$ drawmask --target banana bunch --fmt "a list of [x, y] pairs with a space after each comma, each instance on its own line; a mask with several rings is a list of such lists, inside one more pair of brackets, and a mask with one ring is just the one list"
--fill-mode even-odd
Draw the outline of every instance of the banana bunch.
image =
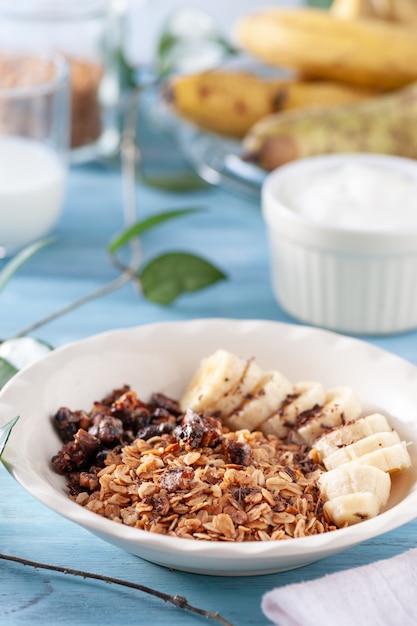
[[201, 128], [220, 134], [238, 138], [242, 138], [257, 121], [273, 113], [295, 109], [303, 109], [318, 106], [334, 106], [362, 101], [376, 95], [377, 91], [369, 88], [354, 86], [332, 81], [304, 81], [300, 79], [266, 79], [252, 72], [215, 70], [206, 72], [175, 77], [163, 86], [162, 97], [175, 113]]
[[266, 9], [241, 17], [236, 26], [236, 36], [242, 47], [268, 64], [291, 67], [306, 79], [337, 80], [350, 85], [364, 85], [380, 91], [364, 101], [338, 105], [330, 108], [316, 107], [312, 110], [286, 111], [269, 115], [255, 123], [243, 138], [243, 157], [268, 171], [299, 158], [328, 153], [355, 152], [369, 152], [417, 158], [417, 134], [413, 129], [417, 127], [417, 65], [415, 61], [417, 49], [417, 0], [336, 0], [329, 11], [309, 9]]
[[201, 362], [182, 395], [180, 405], [183, 412], [189, 409], [219, 418], [231, 430], [259, 430], [266, 435], [273, 435], [283, 439], [289, 436], [293, 442], [310, 447], [310, 457], [325, 468], [317, 481], [327, 514], [337, 526], [350, 525], [377, 515], [387, 503], [391, 487], [391, 475], [412, 466], [407, 445], [390, 426], [385, 416], [378, 413], [362, 416], [362, 406], [349, 387], [337, 387], [326, 392], [319, 382], [301, 382], [294, 385], [277, 370], [263, 371], [252, 359], [245, 360], [225, 350], [219, 349]]
[[217, 417], [231, 430], [259, 430], [266, 435], [271, 434], [283, 439], [290, 434], [296, 443], [310, 445], [326, 430], [336, 428], [345, 422], [358, 419], [363, 411], [360, 403], [349, 387], [337, 387], [326, 392], [321, 384], [317, 382], [303, 381], [294, 385], [278, 370], [264, 371], [252, 360], [245, 360], [225, 350], [220, 349], [201, 361], [200, 365], [184, 392], [180, 402], [181, 410], [193, 409], [195, 412]]
[[[272, 7], [244, 15], [235, 23], [234, 38], [240, 48], [265, 64], [291, 73], [292, 79], [268, 78], [250, 72], [230, 70], [216, 70], [190, 75], [174, 77], [163, 86], [162, 97], [174, 113], [203, 129], [226, 136], [243, 139], [243, 158], [268, 171], [295, 159], [324, 153], [345, 152], [371, 152], [416, 158], [417, 151], [417, 111], [413, 87], [417, 87], [417, 0], [335, 0], [329, 10], [302, 8], [295, 9]], [[410, 92], [412, 102], [402, 108]], [[411, 92], [402, 90], [412, 85]]]

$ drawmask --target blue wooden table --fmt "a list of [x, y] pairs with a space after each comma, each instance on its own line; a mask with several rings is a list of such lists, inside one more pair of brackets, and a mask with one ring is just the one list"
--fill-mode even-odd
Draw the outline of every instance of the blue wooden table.
[[[105, 330], [157, 321], [205, 317], [254, 318], [293, 322], [274, 301], [270, 286], [266, 236], [258, 199], [238, 195], [213, 187], [186, 193], [170, 193], [137, 184], [138, 213], [143, 217], [168, 209], [196, 206], [206, 207], [204, 212], [167, 223], [146, 235], [142, 242], [144, 260], [167, 250], [185, 250], [198, 253], [214, 262], [228, 274], [228, 280], [195, 294], [184, 296], [168, 309], [142, 299], [130, 284], [43, 327], [33, 334], [56, 347]], [[29, 559], [125, 579], [152, 587], [166, 593], [184, 595], [191, 605], [211, 611], [218, 611], [235, 626], [265, 626], [269, 623], [259, 607], [263, 593], [276, 586], [309, 579], [395, 555], [415, 546], [417, 521], [330, 558], [291, 572], [257, 577], [209, 577], [168, 570], [144, 561], [107, 544], [52, 512], [28, 495], [0, 465], [0, 551]], [[34, 258], [13, 279], [0, 295], [0, 333], [3, 338], [10, 337], [33, 322], [102, 286], [116, 277], [117, 273], [107, 258], [106, 246], [113, 235], [124, 227], [120, 175], [118, 169], [101, 162], [71, 169], [64, 212], [56, 229], [57, 241]], [[0, 624], [10, 626], [27, 624], [52, 625], [64, 624], [100, 626], [117, 624], [195, 626], [212, 622], [172, 606], [144, 593], [104, 583], [0, 561]], [[366, 339], [417, 364], [417, 332], [394, 336]], [[160, 163], [170, 154], [174, 163], [178, 162], [172, 144], [160, 143]], [[156, 162], [159, 144], [156, 139], [145, 151], [145, 157]]]

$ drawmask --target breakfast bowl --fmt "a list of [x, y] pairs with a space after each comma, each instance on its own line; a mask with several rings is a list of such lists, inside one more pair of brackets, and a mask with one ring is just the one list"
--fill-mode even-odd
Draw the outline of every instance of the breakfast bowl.
[[276, 299], [291, 316], [305, 323], [341, 332], [360, 334], [385, 334], [406, 331], [417, 327], [417, 292], [415, 288], [417, 277], [417, 162], [407, 158], [372, 154], [334, 154], [301, 159], [280, 167], [267, 176], [262, 188], [262, 209], [268, 232], [270, 248], [272, 284]]
[[[17, 483], [44, 505], [118, 548], [165, 567], [208, 575], [234, 576], [257, 575], [283, 571], [303, 566], [346, 549], [398, 527], [412, 520], [417, 513], [417, 368], [408, 362], [364, 342], [324, 330], [269, 321], [221, 319], [202, 319], [191, 321], [167, 322], [111, 331], [61, 347], [16, 374], [0, 392], [0, 426], [19, 416], [3, 452], [2, 461]], [[219, 348], [255, 360], [263, 369], [277, 368], [291, 380], [319, 380], [327, 387], [345, 385], [353, 389], [366, 412], [379, 411], [388, 417], [392, 426], [407, 443], [412, 466], [392, 477], [392, 487], [388, 503], [379, 515], [353, 525], [313, 535], [273, 541], [211, 541], [183, 538], [140, 529], [116, 522], [89, 510], [69, 498], [65, 477], [56, 472], [50, 461], [62, 445], [52, 423], [52, 417], [61, 406], [75, 411], [86, 409], [113, 390], [129, 384], [144, 401], [155, 391], [179, 399], [202, 359]]]

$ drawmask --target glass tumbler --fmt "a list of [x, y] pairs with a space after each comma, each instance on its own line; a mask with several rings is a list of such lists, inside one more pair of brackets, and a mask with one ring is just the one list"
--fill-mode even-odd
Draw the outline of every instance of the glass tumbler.
[[26, 54], [14, 54], [0, 50], [0, 258], [12, 255], [26, 245], [39, 239], [50, 233], [60, 216], [65, 192], [69, 135], [69, 79], [68, 66], [65, 59], [55, 54], [30, 55]]
[[119, 144], [119, 67], [117, 51], [119, 33], [112, 8], [113, 3], [108, 0], [0, 0], [0, 38], [1, 46], [10, 50], [37, 53], [41, 51], [54, 51], [64, 56], [69, 64], [71, 91], [71, 113], [70, 158], [73, 163], [85, 162], [95, 158], [115, 154]]

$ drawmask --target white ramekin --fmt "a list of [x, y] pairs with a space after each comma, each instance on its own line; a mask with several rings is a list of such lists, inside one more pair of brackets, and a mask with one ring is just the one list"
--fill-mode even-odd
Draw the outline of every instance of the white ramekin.
[[399, 332], [417, 328], [417, 230], [395, 232], [371, 230], [347, 230], [308, 220], [287, 207], [282, 200], [282, 190], [290, 179], [301, 182], [304, 176], [353, 161], [390, 169], [410, 176], [417, 181], [417, 162], [399, 157], [369, 154], [336, 154], [302, 159], [283, 166], [268, 175], [262, 187], [262, 209], [267, 228], [270, 248], [272, 285], [276, 298], [284, 310], [302, 322], [342, 332], [357, 334], [383, 334]]

